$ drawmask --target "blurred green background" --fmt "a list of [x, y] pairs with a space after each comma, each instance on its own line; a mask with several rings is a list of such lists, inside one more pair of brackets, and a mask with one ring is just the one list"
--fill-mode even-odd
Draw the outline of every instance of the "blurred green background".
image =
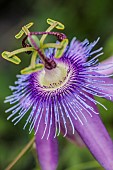
[[[56, 20], [60, 21], [65, 24], [65, 28], [64, 32], [71, 41], [72, 36], [76, 36], [81, 41], [87, 38], [91, 41], [94, 41], [97, 37], [101, 37], [97, 47], [104, 46], [104, 54], [101, 58], [101, 60], [105, 59], [113, 54], [113, 0], [64, 0], [66, 1], [60, 0], [53, 1], [51, 0], [24, 0], [20, 1], [12, 0], [9, 1], [5, 0], [0, 0], [0, 53], [5, 50], [12, 51], [17, 48], [21, 47], [21, 41], [15, 39], [14, 36], [20, 29], [23, 25], [33, 21], [35, 24], [31, 31], [43, 31], [49, 26], [45, 23], [47, 18], [52, 18]], [[0, 170], [3, 170], [16, 156], [21, 150], [29, 141], [31, 137], [28, 133], [28, 128], [24, 132], [22, 128], [25, 120], [22, 120], [18, 125], [14, 126], [12, 122], [6, 120], [7, 116], [8, 116], [5, 112], [6, 109], [10, 107], [9, 104], [3, 104], [5, 96], [11, 95], [11, 93], [8, 87], [9, 85], [13, 85], [15, 80], [16, 74], [20, 74], [19, 73], [21, 69], [28, 65], [30, 56], [29, 58], [27, 54], [22, 55], [22, 63], [18, 66], [8, 62], [0, 58]], [[102, 169], [94, 160], [87, 148], [80, 148], [74, 145], [67, 141], [61, 135], [59, 138], [59, 163], [58, 170], [102, 170]], [[29, 150], [23, 158], [11, 169], [16, 170], [38, 170], [40, 169], [35, 160], [32, 150]], [[113, 139], [113, 104], [110, 102], [103, 99], [97, 99], [108, 107], [108, 111], [106, 111], [101, 108], [99, 108], [103, 121]]]

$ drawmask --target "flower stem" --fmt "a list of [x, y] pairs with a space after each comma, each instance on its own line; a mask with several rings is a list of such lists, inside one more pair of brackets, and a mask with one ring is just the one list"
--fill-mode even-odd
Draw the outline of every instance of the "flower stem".
[[29, 142], [22, 150], [14, 160], [7, 166], [5, 170], [11, 170], [12, 168], [18, 161], [27, 151], [33, 144], [35, 139], [36, 138], [32, 138]]

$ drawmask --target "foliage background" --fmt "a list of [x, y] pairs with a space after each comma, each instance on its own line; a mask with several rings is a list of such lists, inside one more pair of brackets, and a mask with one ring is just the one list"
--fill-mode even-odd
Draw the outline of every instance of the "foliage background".
[[[92, 41], [98, 38], [96, 37], [101, 37], [97, 47], [104, 46], [104, 54], [101, 60], [105, 59], [113, 54], [113, 0], [64, 0], [66, 1], [60, 0], [55, 1], [49, 0], [22, 0], [18, 1], [14, 0], [6, 1], [8, 0], [0, 0], [0, 53], [5, 50], [12, 51], [17, 48], [21, 47], [21, 42], [15, 39], [14, 36], [20, 29], [23, 25], [32, 21], [35, 23], [35, 24], [32, 30], [36, 31], [40, 31], [44, 30], [49, 26], [45, 23], [47, 18], [52, 18], [60, 21], [65, 24], [65, 32], [70, 40], [75, 35], [79, 40], [83, 40], [87, 38]], [[26, 53], [23, 57], [21, 54], [23, 63], [18, 67], [4, 60], [0, 56], [0, 170], [3, 170], [15, 157], [29, 140], [31, 137], [28, 133], [28, 128], [24, 132], [22, 129], [25, 120], [22, 120], [15, 128], [12, 122], [6, 120], [7, 116], [4, 111], [11, 106], [3, 103], [5, 96], [12, 94], [8, 88], [9, 85], [13, 85], [15, 80], [16, 74], [19, 74], [20, 69], [28, 65], [30, 56], [29, 58]], [[58, 170], [80, 170], [85, 169], [96, 170], [103, 169], [95, 163], [94, 159], [86, 148], [80, 148], [70, 143], [61, 136], [59, 138], [59, 165]], [[38, 163], [36, 163], [32, 149], [14, 166], [13, 170], [40, 170]], [[97, 99], [107, 106], [108, 112], [99, 107], [103, 121], [113, 139], [113, 104], [110, 102], [103, 99]], [[93, 166], [96, 164], [97, 168]], [[94, 161], [90, 163], [89, 161]]]

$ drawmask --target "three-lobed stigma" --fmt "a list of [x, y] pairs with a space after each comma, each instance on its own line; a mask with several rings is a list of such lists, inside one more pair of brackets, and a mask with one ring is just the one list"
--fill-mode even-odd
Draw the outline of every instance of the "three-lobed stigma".
[[[56, 67], [57, 65], [53, 59], [52, 60], [47, 57], [45, 53], [45, 49], [50, 48], [55, 48], [56, 50], [56, 52], [54, 56], [55, 59], [61, 58], [68, 44], [68, 40], [65, 34], [58, 32], [53, 32], [51, 31], [55, 28], [59, 30], [63, 30], [64, 29], [64, 25], [61, 23], [57, 21], [53, 20], [49, 18], [48, 20], [47, 18], [47, 23], [50, 25], [46, 31], [44, 32], [30, 32], [29, 29], [30, 28], [33, 26], [33, 22], [30, 23], [22, 27], [18, 34], [14, 35], [16, 39], [20, 39], [25, 33], [26, 37], [23, 38], [22, 43], [23, 48], [21, 48], [11, 52], [5, 51], [2, 53], [2, 57], [7, 60], [15, 64], [20, 64], [21, 61], [19, 57], [17, 57], [17, 54], [24, 52], [28, 53], [28, 54], [32, 53], [30, 65], [22, 70], [21, 69], [21, 74], [28, 74], [42, 70], [44, 68], [51, 70], [52, 69]], [[44, 43], [45, 40], [48, 35], [51, 35], [56, 36], [59, 43]], [[41, 60], [41, 64], [36, 62], [37, 58], [38, 56]], [[40, 39], [36, 36], [41, 35], [42, 35]]]

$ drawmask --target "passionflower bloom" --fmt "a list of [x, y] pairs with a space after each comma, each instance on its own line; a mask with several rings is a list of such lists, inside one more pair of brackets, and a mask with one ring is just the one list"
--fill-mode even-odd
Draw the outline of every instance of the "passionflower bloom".
[[[35, 134], [36, 149], [37, 151], [39, 160], [42, 170], [56, 170], [58, 162], [58, 151], [57, 136], [61, 133], [67, 138], [81, 144], [85, 143], [92, 154], [101, 165], [107, 170], [113, 170], [113, 143], [107, 131], [102, 122], [98, 111], [97, 104], [101, 105], [105, 109], [107, 108], [93, 97], [95, 96], [102, 97], [107, 99], [113, 101], [113, 82], [112, 75], [107, 75], [108, 70], [112, 68], [113, 64], [111, 62], [100, 64], [98, 62], [98, 57], [104, 53], [101, 52], [102, 48], [93, 50], [99, 39], [91, 43], [86, 39], [82, 42], [78, 41], [74, 37], [68, 45], [68, 40], [64, 34], [56, 32], [51, 32], [51, 28], [58, 28], [63, 27], [60, 23], [49, 19], [48, 22], [51, 26], [46, 32], [28, 32], [29, 24], [23, 27], [20, 33], [16, 37], [20, 38], [23, 34], [23, 31], [27, 35], [22, 42], [24, 47], [23, 50], [10, 53], [5, 51], [2, 55], [4, 58], [17, 64], [21, 61], [14, 54], [25, 51], [33, 51], [33, 55], [31, 61], [31, 65], [20, 72], [24, 75], [17, 75], [18, 80], [15, 82], [15, 86], [9, 86], [13, 93], [11, 96], [6, 97], [5, 102], [9, 102], [14, 105], [5, 112], [13, 111], [12, 112], [7, 119], [12, 119], [15, 125], [27, 114], [28, 115], [24, 128], [29, 124], [29, 132], [30, 134], [34, 128]], [[58, 40], [56, 43], [52, 43], [44, 44], [44, 40], [47, 34], [56, 36]], [[40, 35], [44, 34], [40, 40], [36, 39], [36, 35]], [[25, 44], [25, 40], [28, 40], [29, 44]], [[39, 58], [35, 60], [38, 53]], [[29, 111], [29, 114], [26, 113]]]

